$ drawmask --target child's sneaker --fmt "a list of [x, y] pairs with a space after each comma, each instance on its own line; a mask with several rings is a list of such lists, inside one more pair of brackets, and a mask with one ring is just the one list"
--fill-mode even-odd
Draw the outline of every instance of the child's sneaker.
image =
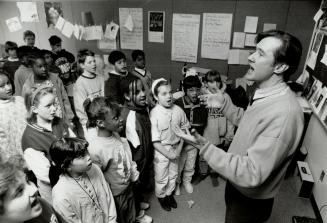
[[192, 182], [183, 182], [183, 185], [187, 193], [191, 193], [189, 194], [193, 193], [193, 187], [191, 183]]
[[145, 202], [141, 202], [140, 204], [140, 208], [141, 210], [145, 210], [149, 209], [150, 205], [150, 204]]
[[141, 217], [137, 217], [136, 220], [137, 223], [151, 223], [153, 221], [152, 217], [148, 216], [149, 215], [144, 215]]
[[176, 184], [175, 190], [174, 194], [177, 196], [179, 196], [181, 193], [180, 188], [180, 184]]

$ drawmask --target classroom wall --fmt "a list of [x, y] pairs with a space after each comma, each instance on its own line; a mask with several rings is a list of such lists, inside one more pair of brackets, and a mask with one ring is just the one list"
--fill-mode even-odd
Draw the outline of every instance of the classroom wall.
[[[171, 61], [172, 13], [193, 13], [201, 15], [198, 55], [198, 63], [189, 65], [206, 68], [217, 69], [220, 73], [228, 76], [232, 79], [242, 76], [247, 71], [247, 66], [235, 65], [228, 66], [226, 60], [219, 60], [200, 58], [201, 48], [202, 13], [206, 12], [213, 13], [233, 13], [233, 25], [232, 32], [236, 31], [240, 32], [244, 31], [245, 16], [259, 16], [258, 31], [262, 31], [263, 27], [263, 23], [276, 23], [278, 29], [288, 31], [299, 37], [303, 45], [304, 53], [302, 54], [306, 55], [314, 25], [313, 19], [312, 19], [320, 4], [320, 0], [280, 0], [274, 1], [270, 0], [255, 0], [251, 1], [245, 0], [167, 0], [109, 0], [87, 1], [74, 0], [72, 1], [62, 1], [64, 18], [73, 23], [81, 23], [81, 11], [91, 11], [96, 24], [102, 24], [104, 28], [106, 22], [114, 21], [119, 25], [119, 18], [118, 11], [119, 7], [136, 7], [143, 8], [144, 51], [146, 52], [148, 68], [153, 74], [155, 78], [162, 76], [172, 81], [174, 90], [178, 87], [179, 81], [182, 77], [181, 73], [181, 69], [184, 63], [180, 62]], [[10, 33], [5, 23], [6, 19], [19, 15], [15, 1], [0, 1], [0, 44], [2, 44], [7, 40], [15, 41], [19, 44], [23, 44], [22, 34], [24, 30], [29, 29], [35, 32], [37, 36], [36, 45], [40, 48], [44, 48], [49, 49], [49, 44], [47, 40], [51, 35], [55, 34], [59, 36], [63, 39], [63, 47], [76, 54], [77, 50], [83, 48], [88, 48], [94, 51], [98, 54], [107, 54], [97, 48], [96, 41], [78, 41], [73, 37], [69, 39], [61, 35], [60, 32], [54, 29], [48, 29], [46, 23], [43, 2], [37, 1], [40, 23], [23, 23], [23, 30], [14, 33]], [[148, 24], [148, 10], [165, 11], [165, 32], [164, 43], [149, 43], [147, 30]], [[305, 56], [303, 56], [301, 64], [297, 74], [300, 74], [303, 68]], [[132, 50], [123, 50], [129, 58]], [[131, 60], [127, 61], [131, 64]]]

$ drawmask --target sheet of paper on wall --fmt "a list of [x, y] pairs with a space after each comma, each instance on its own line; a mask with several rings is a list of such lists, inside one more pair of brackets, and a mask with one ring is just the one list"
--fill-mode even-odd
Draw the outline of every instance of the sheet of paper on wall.
[[179, 14], [173, 13], [172, 30], [172, 42], [171, 59], [174, 61], [180, 61], [184, 62], [197, 63], [198, 43], [199, 34], [200, 20], [200, 15], [196, 14]]
[[125, 22], [124, 26], [128, 31], [132, 32], [134, 28], [134, 25], [133, 20], [131, 15], [129, 14]]
[[61, 31], [63, 28], [65, 21], [65, 19], [64, 18], [60, 16], [58, 19], [56, 24], [55, 27], [56, 28]]
[[256, 46], [255, 42], [256, 34], [246, 34], [245, 37], [245, 46], [255, 47]]
[[106, 29], [105, 32], [104, 37], [111, 40], [115, 40], [119, 29], [119, 25], [113, 22], [110, 22], [110, 23], [106, 25]]
[[243, 32], [234, 32], [233, 38], [233, 42], [232, 46], [235, 48], [244, 48], [245, 37], [245, 33]]
[[319, 33], [316, 33], [313, 46], [311, 52], [310, 50], [309, 56], [307, 61], [307, 65], [312, 69], [315, 69], [316, 62], [318, 54], [324, 34], [321, 32], [317, 32]]
[[239, 61], [240, 55], [239, 57], [240, 53], [240, 50], [238, 49], [230, 49], [229, 51], [228, 60], [228, 64], [235, 65], [235, 64], [239, 64], [241, 62]]
[[79, 39], [80, 35], [80, 29], [78, 24], [76, 24], [74, 25], [74, 29], [73, 33], [76, 39]]
[[320, 62], [326, 65], [327, 67], [327, 43], [325, 46], [325, 51], [323, 56]]
[[92, 36], [94, 40], [101, 40], [103, 37], [103, 32], [102, 25], [97, 25], [99, 26], [93, 26], [92, 33], [93, 35]]
[[[120, 40], [120, 45], [122, 49], [138, 49], [143, 50], [143, 9], [141, 8], [119, 8], [119, 12]], [[132, 31], [129, 30], [125, 27], [125, 23], [130, 14], [133, 23], [133, 27]]]
[[320, 8], [315, 15], [313, 19], [316, 23], [319, 19], [320, 19], [324, 12], [321, 8]]
[[92, 26], [86, 26], [88, 27], [84, 27], [83, 33], [82, 35], [82, 39], [86, 40], [87, 41], [91, 40], [92, 36], [92, 28], [93, 30]]
[[258, 19], [258, 17], [250, 16], [246, 16], [246, 19], [244, 28], [244, 32], [249, 33], [256, 33], [257, 29]]
[[20, 18], [22, 22], [39, 22], [39, 18], [38, 15], [36, 2], [17, 2], [17, 6], [20, 12]]
[[320, 117], [321, 117], [325, 110], [327, 106], [327, 87], [324, 87], [321, 92], [320, 98], [318, 98], [318, 100], [320, 99], [319, 104], [318, 102], [317, 100], [316, 106], [317, 110], [316, 111]]
[[[227, 60], [230, 46], [231, 36], [232, 20], [233, 16], [232, 14], [216, 13], [203, 13], [202, 39], [201, 46], [201, 57], [205, 58], [216, 59]], [[193, 34], [188, 34], [191, 35]]]
[[62, 29], [62, 34], [68, 38], [70, 38], [72, 35], [74, 31], [74, 25], [68, 21], [66, 21]]
[[277, 26], [276, 24], [268, 23], [264, 23], [263, 27], [263, 31], [274, 30], [276, 30]]
[[103, 57], [105, 65], [109, 65], [109, 60], [108, 62], [109, 55], [108, 54], [104, 54]]
[[164, 43], [164, 37], [165, 17], [165, 12], [161, 11], [149, 11], [148, 14], [148, 41], [151, 42]]
[[80, 25], [79, 26], [79, 38], [77, 39], [81, 40], [82, 40], [82, 39], [84, 35], [85, 30], [84, 26]]
[[248, 58], [250, 54], [249, 50], [240, 50], [239, 53], [239, 64], [242, 65], [246, 65], [250, 64], [248, 62]]
[[10, 32], [15, 32], [20, 30], [21, 28], [22, 30], [22, 26], [20, 22], [18, 17], [17, 16], [6, 20], [6, 23]]
[[104, 38], [105, 39], [98, 40], [98, 48], [105, 51], [115, 50], [117, 49], [117, 45], [116, 40], [112, 40]]

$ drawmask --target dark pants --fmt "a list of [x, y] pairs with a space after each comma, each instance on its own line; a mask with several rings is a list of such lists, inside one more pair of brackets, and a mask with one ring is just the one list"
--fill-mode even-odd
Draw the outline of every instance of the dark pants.
[[253, 199], [245, 196], [238, 191], [232, 184], [227, 181], [226, 185], [225, 194], [226, 210], [225, 223], [260, 223], [264, 222], [268, 220], [271, 214], [274, 200], [274, 198], [266, 199]]
[[133, 188], [131, 184], [130, 184], [123, 193], [119, 194], [121, 195], [114, 196], [115, 206], [116, 204], [117, 218], [117, 222], [122, 223], [133, 223], [135, 222], [136, 214], [134, 197]]

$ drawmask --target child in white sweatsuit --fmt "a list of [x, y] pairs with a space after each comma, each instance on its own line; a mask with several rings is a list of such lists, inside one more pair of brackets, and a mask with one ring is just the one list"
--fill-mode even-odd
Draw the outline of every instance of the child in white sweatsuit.
[[171, 87], [169, 83], [165, 79], [161, 78], [162, 79], [155, 80], [152, 85], [152, 92], [158, 103], [156, 105], [152, 110], [150, 114], [151, 126], [152, 141], [155, 149], [154, 154], [155, 189], [155, 193], [163, 210], [169, 211], [173, 208], [177, 208], [177, 204], [173, 196], [173, 192], [175, 188], [178, 174], [178, 160], [183, 144], [183, 140], [174, 133], [174, 126], [177, 126], [184, 130], [189, 129], [189, 123], [183, 110], [178, 106], [173, 104], [172, 98]]

